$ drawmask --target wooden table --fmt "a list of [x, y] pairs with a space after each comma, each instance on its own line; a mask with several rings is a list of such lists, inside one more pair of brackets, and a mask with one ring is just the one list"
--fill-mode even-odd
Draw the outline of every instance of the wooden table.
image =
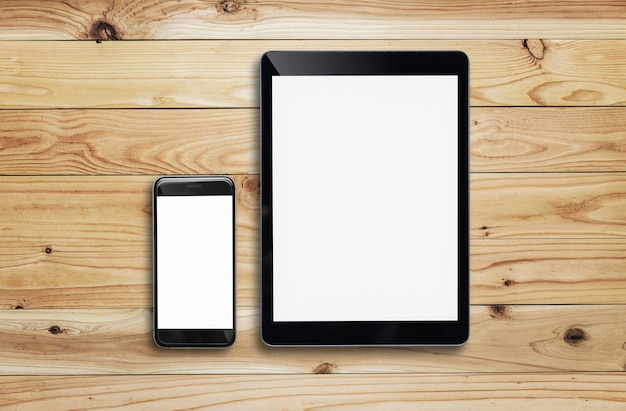
[[[0, 2], [0, 404], [5, 409], [117, 408], [146, 409], [210, 408], [225, 409], [572, 409], [626, 409], [626, 7], [622, 1], [381, 1], [146, 1], [17, 0]], [[462, 49], [470, 56], [471, 74], [471, 338], [462, 348], [267, 348], [259, 341], [259, 196], [258, 63], [262, 52], [275, 49]], [[236, 179], [238, 192], [238, 341], [232, 349], [220, 351], [170, 351], [157, 348], [151, 338], [151, 184], [159, 174], [225, 173]]]

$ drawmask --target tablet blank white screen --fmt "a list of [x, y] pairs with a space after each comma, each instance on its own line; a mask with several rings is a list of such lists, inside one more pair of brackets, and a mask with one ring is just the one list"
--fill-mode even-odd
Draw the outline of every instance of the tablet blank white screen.
[[458, 205], [457, 124], [457, 75], [402, 76], [273, 76], [272, 85], [273, 262], [273, 316], [276, 321], [457, 321], [457, 213]]

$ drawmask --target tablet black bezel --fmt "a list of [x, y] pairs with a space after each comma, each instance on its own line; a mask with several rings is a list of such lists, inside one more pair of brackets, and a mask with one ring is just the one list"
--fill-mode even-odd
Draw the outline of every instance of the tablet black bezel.
[[[353, 345], [462, 345], [469, 336], [469, 124], [469, 63], [466, 55], [459, 51], [375, 51], [371, 52], [349, 51], [275, 51], [264, 54], [261, 60], [261, 249], [262, 278], [262, 337], [265, 344], [282, 346]], [[273, 279], [272, 158], [272, 76], [287, 75], [446, 75], [458, 75], [458, 202], [458, 321], [397, 321], [273, 322]]]

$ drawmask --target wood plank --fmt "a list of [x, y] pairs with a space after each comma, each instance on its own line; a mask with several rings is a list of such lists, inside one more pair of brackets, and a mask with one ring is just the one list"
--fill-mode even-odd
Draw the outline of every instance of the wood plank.
[[530, 239], [473, 239], [470, 246], [471, 286], [470, 295], [472, 304], [538, 304], [542, 303], [563, 304], [626, 304], [626, 239], [558, 239], [552, 240]]
[[[558, 304], [626, 304], [625, 273], [624, 259], [626, 244], [623, 240], [515, 240], [497, 241], [476, 239], [471, 242], [471, 303], [476, 304], [540, 304], [548, 302]], [[75, 258], [70, 258], [72, 250], [65, 250], [59, 260], [65, 263], [31, 262], [26, 258], [13, 257], [21, 263], [3, 267], [0, 286], [3, 291], [0, 308], [6, 309], [25, 308], [104, 308], [118, 306], [133, 308], [146, 308], [152, 305], [151, 259], [148, 249], [137, 259], [141, 264], [134, 270], [111, 267], [110, 258], [94, 249], [91, 257], [88, 249], [74, 252]], [[237, 244], [238, 305], [242, 307], [256, 307], [260, 305], [258, 241], [242, 241]], [[124, 246], [114, 256], [128, 252]], [[90, 262], [87, 268], [83, 260]]]
[[[46, 255], [46, 246], [39, 249], [31, 243], [2, 244], [4, 249], [0, 253], [0, 287], [2, 291], [0, 298], [0, 309], [75, 308], [109, 308], [113, 307], [136, 308], [152, 307], [152, 254], [150, 241], [135, 247], [122, 242], [117, 246], [87, 246], [73, 245], [61, 246], [53, 249], [54, 257]], [[236, 246], [237, 304], [242, 307], [256, 307], [260, 305], [259, 275], [259, 241], [238, 240]]]
[[[0, 227], [3, 237], [0, 241], [0, 308], [79, 308], [148, 307], [151, 303], [151, 250], [150, 191], [154, 176], [12, 176], [0, 178], [4, 198], [0, 205]], [[471, 296], [473, 304], [548, 303], [624, 304], [624, 245], [622, 220], [625, 174], [480, 174], [472, 176], [471, 211], [472, 232], [471, 253]], [[237, 244], [239, 305], [249, 307], [258, 307], [259, 189], [258, 176], [235, 176], [238, 186], [238, 240]]]
[[507, 174], [475, 174], [471, 176], [470, 232], [473, 238], [619, 238], [626, 236], [626, 173], [606, 173]]
[[[625, 266], [626, 240], [498, 240], [471, 240], [470, 275], [470, 295], [472, 304], [626, 304]], [[118, 249], [107, 252], [98, 247], [68, 247], [56, 255], [54, 260], [44, 257], [45, 251], [35, 250], [27, 245], [16, 245], [12, 248], [22, 254], [0, 254], [3, 266], [0, 270], [0, 287], [3, 291], [0, 301], [0, 309], [33, 308], [148, 308], [152, 303], [151, 253], [149, 243], [138, 252], [121, 243]], [[237, 243], [237, 294], [239, 307], [258, 307], [260, 303], [259, 242], [252, 240]]]
[[[230, 174], [259, 174], [258, 157], [259, 109], [118, 109], [100, 110], [96, 109], [70, 110], [0, 110], [0, 174], [182, 174], [189, 173]], [[532, 108], [506, 107], [473, 107], [470, 114], [471, 172], [626, 171], [626, 111], [623, 107], [582, 108], [560, 107]]]
[[532, 306], [497, 306], [472, 306], [471, 311], [471, 337], [464, 347], [382, 348], [325, 347], [319, 348], [269, 348], [260, 341], [259, 310], [252, 308], [239, 308], [238, 313], [238, 337], [234, 346], [226, 350], [163, 350], [154, 345], [151, 334], [151, 312], [147, 309], [73, 310], [0, 310], [0, 375], [101, 374], [184, 374], [311, 373], [322, 368], [337, 373], [494, 372], [624, 371], [626, 352], [623, 347], [626, 336], [626, 305]]
[[388, 40], [266, 41], [196, 41], [106, 42], [76, 42], [0, 41], [0, 76], [0, 108], [97, 108], [258, 107], [258, 62], [263, 53], [269, 50], [292, 49], [364, 50], [461, 49], [468, 53], [471, 63], [471, 105], [476, 106], [622, 106], [626, 104], [626, 56], [623, 52], [626, 42], [617, 40], [553, 41], [543, 40], [527, 41], [521, 40], [483, 41]]
[[626, 112], [621, 108], [605, 107], [565, 108], [561, 107], [547, 108], [504, 108], [485, 107], [471, 109], [470, 137], [471, 141], [470, 152], [471, 172], [532, 172], [626, 171]]
[[[3, 291], [0, 295], [0, 308], [79, 307], [145, 307], [151, 305], [151, 189], [155, 176], [73, 177], [15, 177], [0, 177], [3, 199], [0, 203], [0, 283]], [[257, 287], [253, 285], [258, 275], [258, 233], [259, 183], [258, 176], [234, 176], [237, 186], [237, 266], [240, 285], [238, 298], [242, 305], [258, 305]]]
[[259, 174], [258, 132], [258, 110], [190, 109], [122, 110], [111, 109], [107, 110], [0, 110], [0, 174], [217, 174]]
[[451, 2], [398, 0], [393, 2], [377, 1], [360, 2], [352, 1], [334, 2], [331, 8], [324, 2], [294, 0], [277, 2], [261, 0], [252, 1], [220, 0], [209, 2], [197, 0], [170, 0], [154, 2], [125, 0], [113, 2], [99, 0], [86, 2], [78, 0], [62, 1], [45, 1], [5, 0], [0, 18], [0, 39], [132, 39], [273, 38], [314, 39], [337, 38], [494, 38], [513, 38], [530, 35], [536, 36], [547, 35], [563, 38], [613, 38], [626, 36], [623, 3], [618, 0], [561, 1], [529, 0], [523, 2], [462, 0]]
[[486, 411], [496, 410], [565, 409], [623, 410], [626, 400], [626, 382], [623, 373], [505, 374], [474, 374], [326, 375], [293, 375], [283, 376], [261, 375], [231, 376], [156, 376], [149, 375], [123, 376], [0, 377], [0, 404], [14, 410], [62, 409], [68, 404], [77, 409], [86, 410], [128, 406], [138, 409], [206, 409], [217, 407], [222, 410], [261, 409], [322, 409], [361, 410], [365, 407], [388, 410], [427, 409], [436, 410], [465, 410], [469, 407]]

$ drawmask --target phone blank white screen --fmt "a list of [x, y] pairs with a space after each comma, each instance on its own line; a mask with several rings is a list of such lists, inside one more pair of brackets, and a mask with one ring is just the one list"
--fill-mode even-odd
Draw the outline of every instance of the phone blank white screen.
[[278, 321], [457, 321], [457, 290], [458, 132], [457, 101], [458, 77], [453, 75], [424, 75], [420, 76], [275, 76], [272, 81], [273, 263], [273, 317]]
[[161, 329], [233, 329], [233, 220], [232, 207], [233, 197], [224, 195], [212, 195], [210, 196], [157, 196], [157, 301], [158, 307], [157, 326]]

